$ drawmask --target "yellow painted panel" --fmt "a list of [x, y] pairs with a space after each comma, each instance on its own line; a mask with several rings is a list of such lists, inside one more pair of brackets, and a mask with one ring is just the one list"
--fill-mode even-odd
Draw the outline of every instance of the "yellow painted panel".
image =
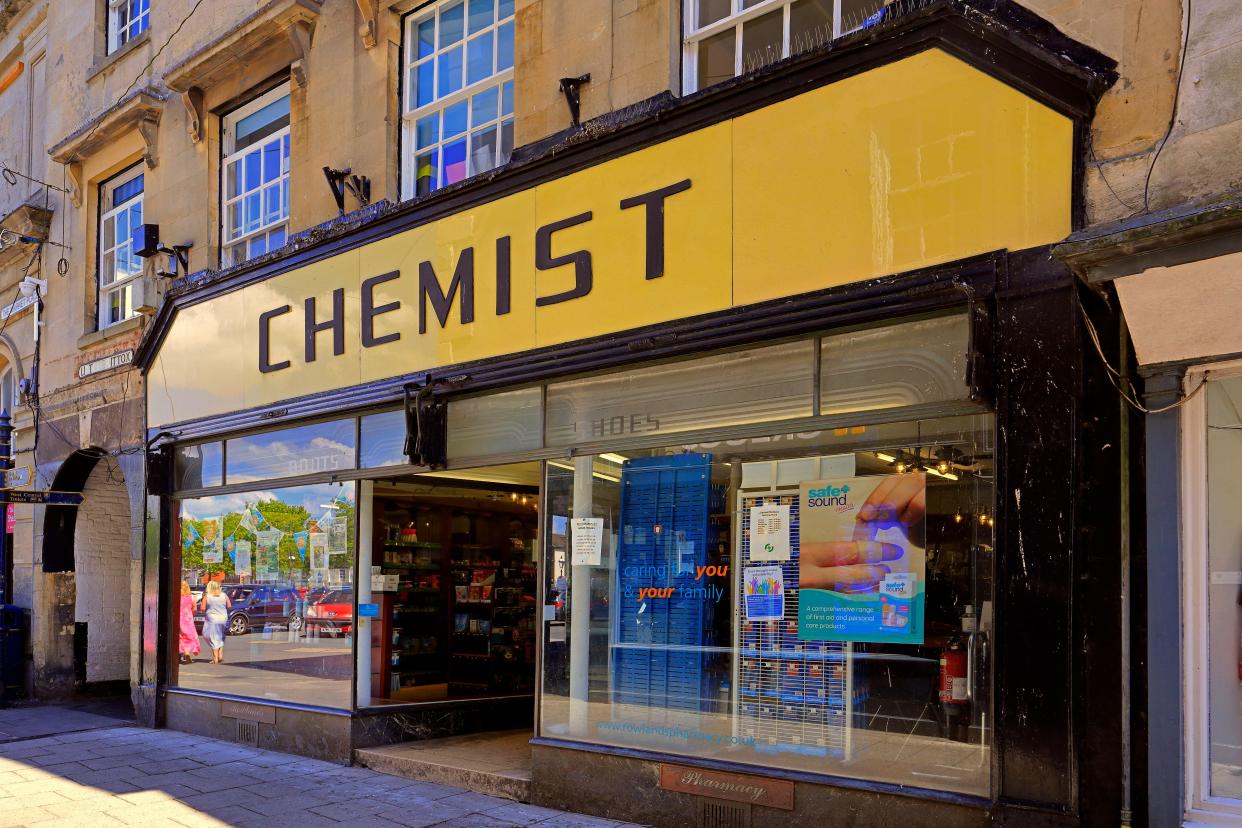
[[1072, 125], [1069, 120], [944, 52], [932, 50], [736, 118], [733, 139], [734, 213], [734, 303], [741, 305], [892, 274], [1002, 248], [1019, 249], [1055, 242], [1069, 233], [1072, 174]]
[[[553, 181], [537, 188], [537, 225], [542, 226], [590, 211], [591, 221], [554, 233], [552, 244], [553, 256], [589, 249], [594, 277], [590, 295], [537, 309], [538, 345], [545, 346], [728, 308], [731, 303], [731, 255], [730, 138], [731, 124], [725, 122]], [[691, 187], [664, 199], [665, 256], [663, 277], [646, 279], [646, 207], [619, 208], [621, 200], [675, 185], [688, 179]], [[544, 298], [574, 288], [573, 265], [535, 273], [536, 294]]]
[[[245, 405], [250, 407], [358, 384], [360, 380], [359, 332], [358, 251], [352, 250], [243, 289], [245, 329], [240, 344], [245, 356], [243, 372]], [[333, 318], [333, 290], [344, 289], [344, 353], [334, 356], [333, 331], [324, 329], [315, 336], [315, 361], [306, 362], [307, 298], [315, 298], [315, 322], [324, 323]], [[266, 373], [258, 371], [260, 314], [285, 305], [290, 305], [290, 311], [269, 320], [269, 361], [274, 364], [289, 361], [290, 367]]]
[[[533, 348], [535, 343], [533, 242], [535, 223], [535, 195], [532, 189], [370, 244], [360, 254], [360, 276], [363, 280], [396, 270], [401, 276], [373, 288], [375, 308], [399, 301], [400, 308], [374, 317], [374, 335], [378, 337], [396, 333], [400, 340], [362, 350], [362, 381], [370, 381], [441, 365], [448, 365]], [[430, 262], [443, 294], [447, 296], [463, 251], [472, 248], [474, 283], [474, 323], [461, 323], [461, 294], [455, 296], [442, 329], [431, 301], [426, 304], [426, 333], [420, 336], [420, 264]], [[509, 313], [498, 314], [497, 266], [497, 239], [509, 237], [510, 284]]]
[[148, 417], [151, 424], [166, 424], [244, 408], [243, 388], [249, 376], [244, 360], [251, 355], [241, 345], [245, 320], [242, 292], [235, 292], [178, 311], [174, 326], [148, 372]]
[[[1020, 249], [1055, 242], [1070, 231], [1072, 128], [1070, 121], [945, 53], [933, 50], [623, 156], [278, 276], [179, 313], [149, 374], [152, 423], [167, 424], [407, 374], [606, 334], [923, 267], [1001, 248]], [[420, 268], [431, 267], [440, 293], [446, 294], [466, 250], [473, 254], [473, 321], [462, 321], [463, 293], [453, 296], [443, 326], [429, 302], [425, 332], [420, 333]], [[320, 321], [330, 315], [335, 288], [345, 289], [345, 353], [333, 356], [330, 332], [319, 333], [316, 360], [305, 361], [305, 299], [314, 295]], [[539, 229], [575, 217], [581, 219], [550, 234], [547, 256], [590, 255], [591, 290], [558, 303], [539, 302], [576, 286], [573, 263], [536, 268]], [[648, 279], [648, 206], [621, 202], [674, 185], [682, 187], [663, 201], [665, 240], [662, 275]], [[400, 305], [374, 317], [374, 336], [400, 335], [390, 341], [362, 347], [361, 283], [392, 271], [399, 275], [374, 289], [374, 306]], [[292, 311], [271, 321], [270, 361], [290, 360], [288, 369], [259, 372], [259, 314], [287, 303]], [[511, 288], [508, 313], [499, 308], [497, 238], [509, 238]]]

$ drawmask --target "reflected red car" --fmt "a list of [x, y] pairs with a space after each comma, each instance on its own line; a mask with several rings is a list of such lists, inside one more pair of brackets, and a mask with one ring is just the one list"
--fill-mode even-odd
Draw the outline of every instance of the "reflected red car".
[[306, 609], [305, 628], [309, 635], [348, 635], [352, 633], [353, 611], [353, 596], [352, 589], [337, 589], [329, 592]]

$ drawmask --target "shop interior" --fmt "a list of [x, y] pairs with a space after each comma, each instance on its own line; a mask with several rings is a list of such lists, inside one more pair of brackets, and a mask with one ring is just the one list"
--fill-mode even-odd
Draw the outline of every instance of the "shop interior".
[[536, 543], [539, 518], [539, 463], [535, 462], [508, 466], [413, 475], [376, 481], [373, 488], [370, 574], [372, 613], [370, 649], [370, 705], [459, 700], [534, 694], [536, 659]]

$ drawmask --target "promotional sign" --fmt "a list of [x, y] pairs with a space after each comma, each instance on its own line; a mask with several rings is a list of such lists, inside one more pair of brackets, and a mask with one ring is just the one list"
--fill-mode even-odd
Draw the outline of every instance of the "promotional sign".
[[332, 556], [348, 554], [348, 523], [345, 516], [335, 516], [328, 524], [328, 553]]
[[785, 503], [750, 507], [750, 560], [755, 561], [787, 561], [791, 559], [790, 542], [790, 506]]
[[572, 564], [576, 566], [597, 566], [601, 564], [602, 556], [603, 518], [575, 518], [571, 520], [572, 532]]
[[310, 535], [309, 531], [296, 532], [292, 535], [296, 550], [301, 560], [305, 560], [309, 545]]
[[328, 534], [320, 532], [309, 533], [309, 548], [311, 559], [311, 569], [322, 570], [328, 568]]
[[221, 535], [221, 517], [212, 517], [200, 521], [200, 534], [202, 542], [203, 563], [221, 563], [223, 559], [223, 539]]
[[780, 566], [745, 567], [742, 572], [745, 603], [746, 620], [753, 621], [782, 620], [784, 614], [784, 577]]
[[799, 570], [799, 638], [806, 640], [923, 643], [924, 629], [926, 476], [921, 473], [895, 475], [840, 478], [802, 483]]
[[11, 534], [15, 532], [15, 526], [16, 522], [15, 513], [15, 504], [7, 504], [6, 513], [5, 529], [6, 533]]
[[234, 563], [237, 576], [249, 576], [251, 569], [251, 565], [252, 545], [250, 541], [242, 540], [236, 540], [234, 547]]
[[256, 533], [256, 576], [261, 580], [275, 579], [279, 569], [278, 558], [278, 549], [282, 534], [279, 530], [264, 530]]

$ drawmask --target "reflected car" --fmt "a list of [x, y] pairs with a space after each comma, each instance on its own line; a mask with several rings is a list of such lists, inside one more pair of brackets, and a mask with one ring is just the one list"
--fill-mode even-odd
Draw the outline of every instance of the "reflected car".
[[[302, 597], [292, 586], [253, 584], [224, 584], [221, 588], [231, 601], [227, 631], [229, 635], [243, 635], [256, 626], [260, 628], [271, 626], [284, 627], [293, 631], [301, 630], [304, 622]], [[201, 599], [195, 606], [195, 625], [201, 634], [204, 621]]]
[[352, 633], [354, 593], [351, 588], [339, 588], [327, 592], [314, 603], [307, 606], [305, 627], [307, 634], [320, 635], [348, 635]]

